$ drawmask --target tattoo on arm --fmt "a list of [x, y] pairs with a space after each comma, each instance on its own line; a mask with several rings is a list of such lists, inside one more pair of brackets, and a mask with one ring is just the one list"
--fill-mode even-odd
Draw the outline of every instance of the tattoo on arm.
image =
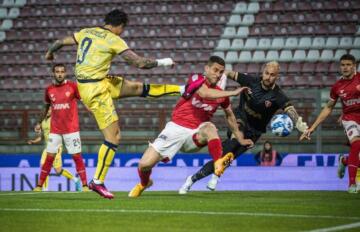
[[298, 121], [299, 116], [297, 112], [293, 106], [290, 106], [285, 109], [285, 113], [288, 114], [288, 115], [296, 125], [297, 119]]
[[141, 69], [149, 69], [153, 68], [157, 66], [157, 61], [153, 59], [149, 58], [145, 58], [138, 55], [132, 51], [131, 50], [127, 50], [121, 54], [121, 57], [129, 64]]
[[326, 105], [327, 107], [332, 109], [336, 104], [336, 102], [331, 100], [329, 100]]
[[231, 79], [235, 81], [237, 81], [238, 75], [238, 73], [234, 71], [227, 71], [226, 76]]
[[64, 46], [63, 45], [63, 44], [61, 40], [57, 40], [49, 47], [48, 51], [51, 53], [53, 53], [57, 51]]

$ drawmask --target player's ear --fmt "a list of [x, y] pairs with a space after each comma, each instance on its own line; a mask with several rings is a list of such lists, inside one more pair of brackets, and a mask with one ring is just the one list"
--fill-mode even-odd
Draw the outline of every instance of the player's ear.
[[208, 64], [206, 64], [205, 67], [205, 73], [209, 73], [210, 68]]

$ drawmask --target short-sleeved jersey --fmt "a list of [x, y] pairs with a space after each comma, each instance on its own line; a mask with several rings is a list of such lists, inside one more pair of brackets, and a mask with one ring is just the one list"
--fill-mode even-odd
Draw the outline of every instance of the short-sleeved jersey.
[[[220, 105], [224, 110], [230, 106], [230, 100], [228, 97], [216, 99], [206, 99], [201, 97], [195, 92], [190, 99], [186, 100], [185, 98], [181, 97], [174, 109], [172, 115], [172, 121], [177, 124], [184, 127], [188, 128], [193, 129], [197, 128], [201, 123], [206, 122], [210, 120], [217, 109]], [[199, 78], [205, 78], [200, 74], [191, 74], [188, 83], [196, 80]], [[206, 82], [204, 82], [203, 86], [204, 84], [211, 88], [221, 91], [223, 90], [218, 86], [212, 87]]]
[[252, 94], [243, 93], [240, 95], [240, 99], [239, 106], [234, 111], [237, 118], [240, 118], [251, 127], [262, 132], [266, 132], [266, 127], [277, 110], [286, 108], [291, 105], [289, 98], [283, 92], [278, 85], [275, 85], [273, 89], [267, 90], [264, 89], [261, 84], [261, 77], [255, 77], [239, 73], [237, 81], [241, 86], [251, 88]]
[[342, 120], [349, 121], [354, 121], [360, 124], [360, 73], [356, 73], [351, 80], [342, 78], [337, 81], [332, 87], [330, 93], [330, 99], [336, 102], [340, 98], [342, 105], [342, 109], [343, 113]]
[[50, 123], [51, 117], [46, 117], [41, 123], [41, 127], [44, 138], [45, 143], [47, 143], [49, 137], [50, 131]]
[[65, 134], [79, 131], [79, 124], [78, 115], [77, 100], [80, 98], [76, 83], [66, 80], [61, 85], [57, 85], [53, 84], [48, 86], [45, 91], [45, 102], [51, 105], [51, 120], [50, 133], [61, 134]]
[[110, 68], [111, 62], [115, 55], [123, 52], [128, 49], [128, 46], [124, 40], [117, 35], [113, 33], [109, 30], [105, 28], [99, 27], [94, 27], [92, 28], [87, 28], [83, 29], [78, 32], [74, 33], [74, 37], [78, 45], [77, 52], [76, 64], [75, 69], [75, 75], [78, 80], [93, 79], [103, 79], [108, 73]]

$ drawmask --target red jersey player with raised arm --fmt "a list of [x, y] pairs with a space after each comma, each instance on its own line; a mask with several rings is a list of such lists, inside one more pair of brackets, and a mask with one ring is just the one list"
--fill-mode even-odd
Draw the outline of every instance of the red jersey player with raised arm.
[[339, 161], [339, 165], [348, 165], [349, 177], [349, 186], [348, 193], [357, 193], [360, 189], [360, 183], [356, 184], [356, 177], [357, 169], [359, 166], [360, 138], [360, 73], [356, 73], [356, 61], [355, 57], [349, 54], [345, 54], [340, 59], [340, 70], [342, 75], [340, 79], [331, 87], [330, 98], [327, 104], [323, 109], [311, 127], [301, 136], [301, 140], [305, 138], [310, 139], [311, 134], [321, 122], [325, 120], [331, 113], [338, 99], [340, 99], [342, 104], [342, 123], [350, 143], [350, 149], [349, 158], [346, 160], [340, 157]]
[[41, 191], [43, 184], [50, 172], [57, 151], [62, 144], [62, 139], [64, 139], [66, 148], [69, 154], [71, 154], [75, 164], [77, 172], [80, 177], [83, 187], [83, 191], [88, 191], [85, 166], [81, 154], [81, 142], [79, 130], [79, 126], [77, 102], [80, 98], [76, 83], [66, 80], [66, 67], [62, 64], [57, 64], [53, 66], [54, 79], [54, 83], [48, 86], [45, 91], [45, 109], [38, 124], [36, 125], [35, 130], [37, 131], [41, 130], [40, 125], [47, 113], [50, 107], [52, 111], [50, 131], [49, 137], [46, 150], [47, 150], [47, 155], [44, 163], [42, 166], [39, 181], [34, 191]]
[[211, 56], [206, 66], [204, 75], [200, 74], [195, 74], [191, 75], [188, 83], [190, 87], [191, 83], [203, 79], [205, 76], [205, 81], [200, 85], [198, 89], [194, 89], [194, 93], [186, 99], [183, 97], [179, 100], [173, 112], [171, 121], [166, 124], [166, 126], [160, 134], [145, 152], [140, 161], [138, 167], [138, 173], [141, 181], [129, 192], [129, 197], [138, 197], [147, 188], [151, 186], [153, 182], [150, 179], [151, 170], [160, 160], [171, 160], [180, 149], [183, 152], [193, 152], [198, 150], [207, 145], [210, 153], [214, 161], [215, 174], [221, 175], [224, 170], [226, 165], [233, 157], [229, 154], [222, 157], [222, 145], [216, 127], [210, 120], [219, 106], [223, 108], [228, 123], [232, 131], [239, 141], [243, 140], [243, 136], [238, 129], [236, 120], [231, 108], [229, 97], [238, 95], [243, 91], [249, 90], [246, 88], [239, 88], [233, 91], [224, 91], [217, 85], [224, 71], [225, 63], [222, 58], [215, 56]]

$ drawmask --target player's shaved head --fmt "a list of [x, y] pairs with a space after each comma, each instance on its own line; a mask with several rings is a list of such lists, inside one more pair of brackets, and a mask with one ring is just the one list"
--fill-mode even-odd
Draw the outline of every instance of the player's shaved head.
[[125, 27], [127, 25], [128, 21], [128, 16], [125, 12], [121, 10], [115, 9], [110, 12], [105, 16], [105, 20], [104, 20], [106, 25], [119, 26], [121, 25]]
[[266, 68], [272, 67], [273, 68], [276, 70], [277, 70], [278, 74], [280, 71], [280, 66], [278, 62], [276, 61], [272, 61], [267, 63], [263, 66], [263, 70]]
[[60, 63], [58, 64], [54, 64], [52, 68], [52, 72], [54, 73], [56, 68], [59, 67], [63, 67], [64, 69], [65, 70], [66, 70], [66, 66], [64, 64]]

